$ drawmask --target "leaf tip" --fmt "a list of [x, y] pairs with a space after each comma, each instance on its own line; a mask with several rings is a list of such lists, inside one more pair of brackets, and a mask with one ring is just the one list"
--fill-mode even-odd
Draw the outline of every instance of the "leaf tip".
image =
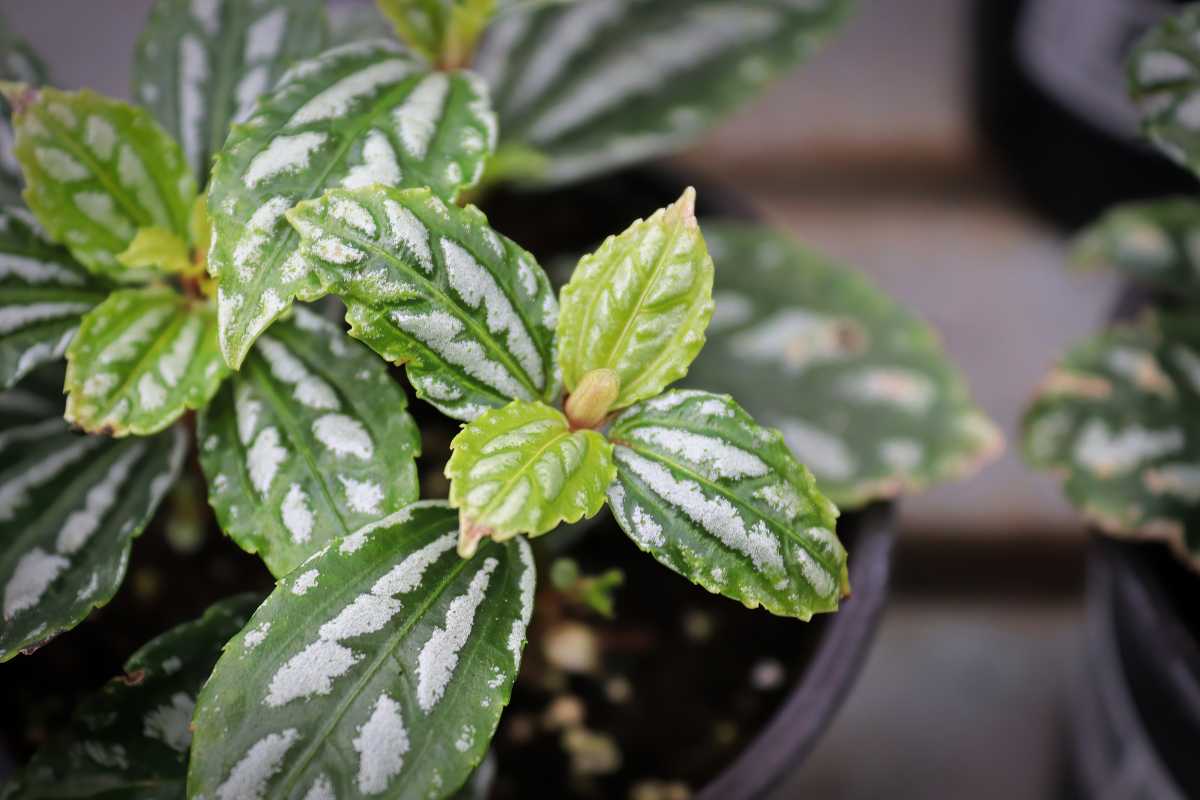
[[0, 81], [0, 92], [12, 107], [15, 114], [20, 114], [37, 101], [39, 94], [38, 90], [27, 83], [7, 81]]
[[463, 559], [470, 559], [475, 555], [482, 540], [492, 536], [494, 532], [491, 528], [469, 518], [464, 512], [460, 512], [459, 537], [457, 547], [458, 556]]
[[693, 229], [698, 228], [698, 223], [696, 219], [695, 212], [696, 191], [694, 187], [688, 186], [684, 191], [680, 198], [671, 208], [669, 213], [678, 217], [686, 228]]

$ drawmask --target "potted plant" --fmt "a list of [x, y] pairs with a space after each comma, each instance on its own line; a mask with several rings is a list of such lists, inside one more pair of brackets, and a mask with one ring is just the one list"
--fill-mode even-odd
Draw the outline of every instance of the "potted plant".
[[[1200, 710], [1195, 701], [1200, 672], [1195, 570], [1200, 563], [1200, 534], [1196, 527], [1200, 480], [1193, 455], [1198, 420], [1200, 348], [1195, 322], [1200, 206], [1193, 197], [1182, 196], [1115, 206], [1079, 235], [1075, 260], [1087, 267], [1102, 265], [1119, 270], [1128, 282], [1112, 327], [1073, 348], [1046, 378], [1024, 419], [1023, 450], [1028, 463], [1063, 476], [1067, 496], [1106, 539], [1097, 538], [1090, 549], [1088, 599], [1088, 670], [1075, 705], [1076, 780], [1084, 794], [1122, 781], [1118, 776], [1138, 763], [1137, 790], [1156, 796], [1190, 796], [1200, 790], [1200, 778], [1187, 743], [1200, 729]], [[1145, 133], [1163, 153], [1194, 172], [1200, 162], [1192, 93], [1198, 81], [1200, 12], [1190, 7], [1164, 20], [1135, 45], [1128, 60], [1129, 89], [1141, 106]]]
[[[754, 796], [819, 732], [849, 683], [883, 598], [889, 539], [885, 509], [873, 508], [836, 527], [833, 501], [860, 505], [968, 471], [999, 444], [927, 328], [852, 273], [751, 222], [699, 222], [695, 192], [629, 173], [600, 190], [595, 184], [521, 196], [493, 185], [556, 186], [679, 146], [800, 54], [844, 15], [843, 4], [591, 2], [532, 9], [517, 3], [380, 3], [404, 41], [358, 40], [324, 49], [324, 11], [316, 0], [264, 0], [255, 4], [159, 0], [138, 46], [134, 106], [88, 93], [39, 88], [33, 70], [4, 85], [27, 205], [4, 214], [0, 359], [5, 385], [0, 480], [2, 659], [38, 649], [118, 594], [133, 540], [150, 523], [171, 534], [208, 525], [196, 496], [205, 493], [222, 531], [247, 553], [219, 581], [251, 589], [276, 579], [268, 597], [236, 595], [148, 643], [8, 785], [6, 796], [87, 795], [108, 791], [213, 797], [452, 796], [469, 778], [478, 793]], [[543, 226], [563, 210], [592, 218], [533, 254], [503, 234]], [[157, 597], [206, 593], [208, 540], [189, 568], [163, 573]], [[621, 227], [572, 269], [559, 298], [538, 261], [588, 247]], [[794, 621], [837, 609], [853, 583], [859, 592], [819, 637]], [[618, 526], [544, 533], [594, 517], [607, 505]], [[722, 771], [783, 703], [785, 711], [729, 770]], [[153, 515], [180, 476], [169, 518]], [[349, 332], [323, 315], [342, 302]], [[712, 389], [749, 394], [752, 412]], [[493, 212], [493, 223], [464, 198], [468, 191]], [[629, 226], [648, 196], [660, 207]], [[492, 744], [510, 696], [517, 706]], [[793, 451], [817, 467], [819, 485]]]

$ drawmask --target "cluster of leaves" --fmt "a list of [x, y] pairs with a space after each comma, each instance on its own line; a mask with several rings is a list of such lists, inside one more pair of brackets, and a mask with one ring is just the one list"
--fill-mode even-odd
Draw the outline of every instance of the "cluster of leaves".
[[[38, 86], [44, 74], [25, 50], [3, 88], [27, 205], [0, 212], [0, 494], [1, 661], [73, 626], [119, 589], [131, 545], [181, 472], [190, 442], [189, 409], [211, 504], [221, 528], [279, 579], [264, 604], [238, 598], [149, 645], [130, 662], [131, 678], [109, 687], [8, 792], [23, 797], [116, 790], [212, 797], [450, 796], [482, 760], [518, 670], [537, 579], [529, 540], [608, 508], [633, 542], [667, 567], [714, 592], [797, 619], [834, 610], [848, 589], [846, 554], [834, 531], [837, 511], [787, 444], [823, 463], [840, 496], [857, 503], [956, 473], [994, 448], [995, 438], [925, 328], [862, 282], [760, 229], [719, 229], [713, 242], [746, 268], [723, 287], [694, 213], [694, 191], [585, 255], [559, 299], [533, 255], [492, 228], [461, 196], [491, 174], [556, 183], [680, 145], [810, 48], [843, 16], [844, 2], [584, 0], [560, 7], [493, 0], [380, 0], [406, 46], [381, 38], [332, 46], [319, 0], [158, 0], [138, 45], [133, 93], [145, 106]], [[717, 389], [746, 380], [719, 365], [736, 358], [765, 375], [780, 358], [788, 381], [816, 374], [830, 388], [799, 409], [766, 408], [783, 433], [761, 425], [726, 394], [673, 388], [700, 353], [715, 305], [730, 348], [707, 371]], [[449, 501], [417, 501], [418, 433], [386, 363], [403, 364], [418, 396], [465, 425], [452, 444]], [[329, 295], [345, 303], [348, 332], [300, 305]], [[612, 577], [578, 586], [583, 601], [608, 608]], [[491, 15], [501, 12], [476, 61], [486, 79], [463, 67]], [[820, 399], [854, 411], [834, 420], [822, 414]], [[501, 140], [489, 82], [512, 136]]]
[[[1125, 204], [1110, 210], [1077, 238], [1074, 260], [1083, 267], [1111, 266], [1144, 289], [1151, 302], [1136, 316], [1075, 346], [1045, 380], [1024, 419], [1023, 446], [1029, 464], [1063, 475], [1068, 498], [1100, 529], [1116, 536], [1165, 540], [1183, 560], [1200, 569], [1200, 331], [1194, 318], [1200, 302], [1200, 200], [1191, 196]], [[1188, 7], [1149, 31], [1130, 53], [1128, 71], [1131, 95], [1142, 104], [1144, 129], [1151, 140], [1169, 157], [1200, 175], [1200, 30], [1200, 8]]]

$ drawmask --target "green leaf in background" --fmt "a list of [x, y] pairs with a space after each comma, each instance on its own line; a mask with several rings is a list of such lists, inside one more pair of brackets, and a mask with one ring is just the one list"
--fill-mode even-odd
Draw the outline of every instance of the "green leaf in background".
[[451, 444], [452, 454], [444, 472], [450, 480], [450, 504], [460, 510], [460, 555], [470, 557], [481, 539], [489, 537], [501, 542], [521, 532], [534, 537], [550, 531], [563, 522], [573, 523], [596, 514], [603, 505], [606, 492], [615, 475], [611, 445], [594, 430], [571, 430], [566, 417], [558, 410], [540, 403], [516, 401], [502, 408], [490, 410], [463, 428]]
[[419, 490], [415, 458], [420, 452], [420, 435], [406, 409], [406, 397], [381, 360], [338, 328], [304, 308], [295, 308], [293, 319], [279, 322], [259, 340], [243, 366], [199, 417], [200, 460], [209, 483], [209, 498], [223, 530], [247, 551], [259, 553], [275, 576], [282, 576], [332, 539], [341, 537], [418, 499]]
[[1131, 95], [1141, 106], [1143, 128], [1155, 144], [1171, 159], [1200, 174], [1200, 40], [1200, 7], [1189, 6], [1169, 16], [1143, 36], [1132, 50], [1127, 61], [1127, 76]]
[[215, 236], [208, 263], [209, 273], [217, 279], [222, 351], [228, 363], [237, 369], [257, 336], [287, 309], [294, 298], [313, 301], [324, 293], [306, 260], [296, 253], [297, 238], [282, 216], [294, 205], [336, 187], [360, 188], [376, 184], [430, 188], [445, 200], [454, 200], [459, 190], [476, 183], [495, 141], [495, 120], [488, 103], [486, 88], [474, 74], [430, 72], [391, 43], [375, 41], [336, 48], [290, 69], [248, 122], [236, 127], [217, 159], [208, 196]]
[[613, 369], [620, 377], [620, 395], [613, 408], [620, 408], [654, 396], [687, 373], [688, 367], [704, 345], [704, 332], [712, 312], [713, 263], [694, 215], [695, 191], [689, 188], [678, 202], [633, 225], [622, 234], [608, 238], [597, 251], [583, 258], [563, 291], [558, 357], [567, 391], [574, 391], [585, 374], [597, 369]]
[[201, 408], [212, 398], [228, 371], [218, 351], [215, 314], [207, 302], [187, 298], [170, 289], [149, 287], [117, 291], [86, 315], [68, 350], [66, 419], [86, 430], [119, 436], [152, 434], [166, 428], [186, 410]]
[[503, 16], [485, 36], [474, 63], [492, 87], [505, 142], [539, 150], [550, 159], [546, 172], [528, 178], [545, 183], [564, 183], [678, 150], [757, 94], [767, 82], [805, 59], [843, 20], [850, 4], [845, 0], [704, 0], [577, 0], [571, 3]]
[[334, 190], [289, 212], [288, 217], [304, 237], [299, 256], [318, 270], [325, 288], [345, 300], [352, 333], [389, 361], [404, 364], [418, 395], [454, 418], [472, 420], [490, 407], [501, 407], [513, 399], [556, 401], [560, 388], [552, 350], [558, 306], [548, 280], [532, 255], [491, 229], [478, 209], [448, 206], [428, 191], [373, 187], [361, 190]]
[[[5, 18], [0, 15], [0, 81], [9, 81], [34, 85], [40, 85], [46, 82], [46, 70], [43, 63], [27, 42], [13, 31]], [[15, 134], [12, 125], [12, 110], [6, 98], [0, 95], [0, 204], [20, 204], [23, 181], [20, 166], [14, 155]]]
[[810, 472], [790, 452], [779, 432], [761, 427], [727, 396], [698, 391], [674, 390], [633, 407], [617, 418], [610, 432], [617, 468], [617, 480], [609, 491], [609, 503], [616, 520], [637, 545], [667, 567], [711, 591], [778, 614], [807, 620], [815, 613], [837, 610], [839, 599], [849, 592], [846, 552], [834, 532], [838, 510], [820, 493]]
[[1164, 291], [1194, 297], [1200, 294], [1200, 203], [1186, 196], [1118, 205], [1107, 211], [1076, 238], [1072, 260], [1086, 268], [1110, 267], [1138, 281]]
[[16, 154], [26, 177], [25, 201], [52, 237], [63, 244], [89, 270], [121, 280], [143, 280], [146, 274], [126, 269], [116, 257], [127, 248], [140, 228], [158, 227], [187, 237], [189, 217], [196, 194], [195, 182], [178, 146], [145, 110], [86, 91], [64, 92], [49, 88], [14, 87], [5, 93], [15, 105]]
[[483, 545], [477, 558], [465, 561], [456, 556], [457, 514], [443, 503], [420, 503], [334, 543], [286, 577], [227, 648], [199, 698], [188, 786], [189, 797], [228, 798], [357, 797], [440, 798], [451, 796], [483, 758], [517, 673], [533, 601], [535, 571], [529, 546], [523, 539]]
[[378, 0], [378, 6], [392, 24], [402, 40], [413, 50], [437, 65], [455, 67], [462, 66], [470, 56], [477, 40], [496, 11], [496, 0]]
[[184, 797], [186, 782], [191, 717], [197, 695], [219, 657], [223, 645], [242, 628], [259, 601], [253, 595], [240, 595], [212, 605], [201, 618], [177, 626], [143, 646], [125, 663], [125, 675], [113, 679], [78, 707], [69, 726], [39, 750], [27, 767], [0, 791], [3, 800], [37, 800], [53, 798], [121, 797], [130, 800], [161, 800]]
[[716, 265], [714, 298], [716, 306], [708, 332], [708, 343], [690, 370], [688, 385], [733, 394], [761, 424], [780, 429], [793, 453], [815, 473], [822, 491], [841, 506], [851, 507], [968, 475], [998, 455], [1003, 443], [999, 430], [973, 403], [961, 373], [946, 357], [934, 331], [854, 271], [797, 245], [791, 238], [757, 225], [705, 223], [706, 238]]
[[1165, 540], [1183, 557], [1200, 569], [1200, 388], [1200, 327], [1194, 318], [1150, 315], [1136, 324], [1120, 326], [1077, 345], [1048, 376], [1023, 420], [1023, 454], [1030, 466], [1063, 475], [1067, 497], [1098, 527], [1114, 535]]
[[66, 250], [50, 242], [42, 228], [24, 208], [0, 208], [0, 389], [8, 389], [37, 366], [61, 358], [79, 326], [81, 317], [106, 297], [112, 286], [83, 269]]
[[325, 42], [326, 26], [323, 0], [156, 0], [137, 45], [133, 75], [133, 94], [182, 145], [186, 158], [202, 186], [207, 180], [213, 154], [220, 149], [229, 134], [231, 123], [248, 118], [260, 96], [267, 92], [292, 62], [316, 54]]
[[[186, 436], [179, 427], [151, 439], [114, 439], [73, 434], [62, 417], [61, 397], [52, 402], [19, 388], [0, 395], [0, 608], [4, 620], [0, 627], [0, 662], [77, 625], [94, 608], [110, 601], [123, 579], [131, 540], [139, 534], [180, 472], [186, 448]], [[39, 400], [48, 406], [39, 418], [6, 410], [10, 407], [30, 406]]]

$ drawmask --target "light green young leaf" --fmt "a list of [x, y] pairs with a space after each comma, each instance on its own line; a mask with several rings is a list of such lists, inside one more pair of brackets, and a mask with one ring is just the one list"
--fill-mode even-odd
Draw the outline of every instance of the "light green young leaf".
[[1110, 267], [1159, 290], [1191, 297], [1200, 296], [1200, 203], [1187, 196], [1123, 204], [1108, 210], [1077, 237], [1072, 260], [1087, 268]]
[[0, 390], [9, 388], [37, 366], [61, 358], [79, 325], [81, 316], [103, 300], [112, 288], [108, 283], [84, 270], [66, 250], [50, 242], [39, 224], [22, 208], [0, 208]]
[[192, 269], [192, 260], [187, 242], [177, 234], [159, 227], [140, 228], [125, 251], [117, 255], [117, 259], [120, 264], [132, 270], [152, 270], [167, 273], [185, 273]]
[[1200, 325], [1189, 316], [1148, 316], [1135, 324], [1123, 325], [1078, 344], [1047, 377], [1023, 420], [1023, 454], [1029, 465], [1063, 476], [1066, 495], [1091, 522], [1110, 534], [1124, 537], [1165, 540], [1183, 558], [1200, 569], [1200, 532], [1196, 512], [1200, 491], [1200, 343]]
[[297, 237], [282, 216], [294, 205], [336, 187], [358, 188], [376, 184], [430, 188], [447, 201], [478, 180], [495, 140], [495, 120], [488, 104], [486, 88], [474, 74], [431, 72], [386, 40], [338, 47], [289, 70], [247, 123], [236, 127], [217, 158], [209, 193], [209, 209], [216, 236], [207, 262], [210, 274], [217, 279], [222, 351], [228, 363], [237, 369], [257, 336], [288, 308], [294, 298], [313, 301], [324, 293], [310, 266], [296, 251]]
[[[0, 80], [36, 85], [46, 83], [46, 70], [44, 64], [25, 39], [14, 32], [5, 18], [0, 15]], [[0, 203], [7, 205], [20, 204], [23, 181], [19, 164], [16, 160], [13, 151], [15, 136], [12, 124], [12, 110], [7, 99], [0, 95]]]
[[215, 315], [206, 302], [189, 299], [167, 288], [147, 288], [119, 290], [86, 315], [68, 350], [66, 419], [88, 431], [119, 436], [152, 434], [166, 428], [186, 410], [201, 408], [211, 399], [228, 372], [217, 348]]
[[259, 97], [268, 91], [291, 63], [319, 52], [324, 42], [327, 27], [322, 0], [157, 0], [137, 44], [133, 75], [133, 94], [182, 145], [189, 164], [202, 185], [207, 182], [213, 155], [220, 149], [229, 134], [231, 123], [249, 118]]
[[834, 532], [838, 509], [820, 493], [810, 472], [792, 456], [778, 431], [761, 427], [728, 396], [696, 391], [674, 390], [626, 410], [609, 431], [617, 465], [617, 480], [607, 494], [614, 517], [636, 544], [666, 566], [711, 591], [779, 615], [809, 619], [813, 613], [835, 611], [840, 598], [849, 593], [846, 552]]
[[219, 657], [223, 645], [242, 628], [259, 601], [251, 595], [240, 595], [214, 604], [198, 619], [177, 626], [144, 645], [125, 664], [125, 675], [111, 679], [101, 690], [83, 701], [69, 725], [38, 751], [28, 766], [0, 791], [5, 800], [37, 800], [59, 798], [121, 797], [127, 800], [160, 800], [184, 797], [191, 732], [189, 726], [195, 699]]
[[454, 552], [458, 517], [445, 503], [420, 503], [332, 544], [283, 580], [238, 636], [231, 640], [199, 698], [188, 785], [190, 797], [228, 798], [254, 796], [262, 800], [318, 796], [348, 799], [376, 795], [399, 800], [449, 797], [484, 757], [517, 672], [533, 601], [536, 571], [525, 540], [484, 544], [477, 559], [462, 560]]
[[791, 238], [757, 225], [705, 224], [706, 235], [715, 263], [715, 308], [705, 348], [692, 366], [687, 383], [694, 387], [732, 393], [760, 423], [780, 429], [789, 447], [816, 475], [822, 491], [841, 506], [854, 506], [968, 475], [996, 457], [1004, 445], [999, 431], [972, 401], [963, 376], [947, 358], [933, 330], [854, 271], [797, 245]]
[[451, 444], [452, 454], [444, 472], [450, 481], [449, 502], [460, 511], [460, 555], [469, 557], [481, 539], [489, 537], [501, 542], [519, 533], [536, 536], [549, 532], [564, 522], [573, 523], [596, 514], [603, 505], [606, 492], [615, 475], [611, 445], [594, 430], [571, 430], [566, 417], [560, 411], [540, 403], [516, 401], [502, 408], [491, 410], [464, 427]]
[[406, 410], [407, 398], [382, 361], [335, 326], [303, 308], [295, 308], [293, 320], [279, 322], [259, 340], [243, 366], [199, 417], [200, 462], [209, 481], [209, 498], [223, 530], [247, 551], [259, 553], [275, 576], [284, 575], [332, 539], [339, 538], [418, 499], [418, 478], [414, 459], [420, 452], [420, 434]]
[[773, 78], [804, 60], [847, 17], [848, 0], [706, 0], [578, 0], [530, 12], [515, 12], [499, 19], [482, 41], [474, 65], [492, 86], [505, 143], [516, 143], [542, 152], [550, 159], [547, 171], [529, 179], [552, 184], [569, 182], [680, 149], [756, 95]]
[[[152, 439], [115, 439], [73, 434], [62, 417], [62, 401], [53, 388], [54, 399], [28, 393], [23, 387], [0, 395], [0, 611], [0, 661], [8, 660], [22, 650], [32, 648], [81, 622], [93, 608], [109, 602], [123, 579], [131, 540], [139, 534], [180, 472], [186, 449], [186, 436], [179, 427]], [[44, 406], [36, 416], [20, 410], [37, 410], [39, 402]]]
[[63, 243], [84, 266], [99, 274], [126, 281], [144, 280], [147, 274], [129, 270], [118, 262], [117, 256], [129, 246], [140, 228], [158, 227], [187, 237], [187, 224], [196, 193], [195, 182], [178, 146], [145, 110], [86, 91], [75, 92], [17, 87], [6, 93], [15, 104], [16, 156], [26, 176], [25, 200], [52, 238]]
[[704, 332], [712, 312], [713, 263], [694, 215], [695, 191], [689, 188], [678, 202], [633, 225], [622, 234], [608, 238], [596, 252], [583, 258], [563, 291], [558, 358], [567, 391], [574, 391], [583, 375], [595, 369], [612, 369], [620, 376], [620, 396], [613, 408], [620, 408], [654, 396], [687, 373], [688, 367], [704, 345]]
[[1200, 7], [1188, 6], [1169, 16], [1142, 37], [1130, 53], [1126, 69], [1130, 94], [1141, 106], [1143, 129], [1160, 150], [1173, 160], [1200, 174], [1200, 47]]
[[496, 0], [378, 0], [378, 7], [392, 24], [402, 40], [413, 50], [435, 64], [461, 67], [469, 59], [478, 38], [496, 11]]
[[452, 417], [470, 421], [489, 408], [505, 406], [512, 399], [555, 401], [561, 390], [553, 355], [553, 333], [559, 309], [549, 282], [532, 255], [491, 229], [478, 209], [448, 206], [426, 190], [401, 190], [375, 187], [361, 190], [334, 190], [289, 212], [288, 217], [303, 236], [299, 257], [316, 269], [324, 288], [345, 300], [352, 333], [389, 361], [404, 363], [418, 395]]

